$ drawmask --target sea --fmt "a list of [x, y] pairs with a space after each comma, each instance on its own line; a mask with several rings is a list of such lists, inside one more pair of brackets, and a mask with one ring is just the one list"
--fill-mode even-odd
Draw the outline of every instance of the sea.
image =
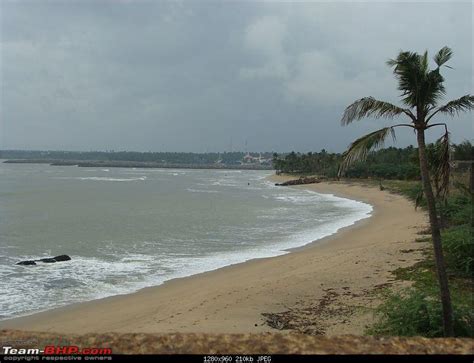
[[[333, 234], [339, 230], [371, 215], [372, 205], [327, 194], [320, 194], [303, 188], [275, 186], [268, 178], [272, 171], [168, 169], [113, 168], [86, 168], [71, 166], [52, 166], [45, 164], [8, 164], [0, 162], [0, 320], [26, 315], [74, 303], [134, 292], [142, 288], [159, 285], [168, 280], [213, 270], [252, 259], [283, 255], [292, 249]], [[42, 263], [32, 266], [15, 265], [18, 261], [51, 257], [64, 254], [70, 255], [73, 260], [48, 264]]]

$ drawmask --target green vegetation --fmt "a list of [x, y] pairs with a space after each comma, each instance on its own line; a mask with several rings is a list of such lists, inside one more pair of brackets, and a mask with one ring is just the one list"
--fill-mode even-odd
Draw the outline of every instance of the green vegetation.
[[[411, 267], [398, 269], [393, 272], [397, 279], [413, 281], [412, 287], [396, 292], [387, 292], [384, 297], [384, 303], [375, 311], [380, 320], [366, 333], [379, 335], [442, 337], [443, 333], [442, 314], [436, 272], [431, 249], [426, 249], [426, 259]], [[450, 285], [452, 292], [453, 314], [453, 327], [455, 336], [474, 337], [474, 249], [472, 215], [472, 200], [464, 188], [452, 187], [448, 198], [442, 203], [446, 220], [446, 225], [442, 232], [442, 239]], [[420, 187], [419, 182], [409, 182], [391, 181], [384, 184], [387, 189], [400, 193], [415, 201], [417, 192]], [[419, 238], [418, 242], [431, 242], [431, 238]], [[459, 173], [455, 173], [451, 179], [459, 179]]]
[[[419, 168], [417, 164], [417, 150], [412, 146], [404, 148], [399, 148], [391, 147], [376, 151], [369, 154], [366, 161], [353, 164], [346, 172], [346, 177], [351, 178], [365, 178], [388, 179], [413, 180], [419, 179]], [[306, 154], [302, 154], [293, 152], [285, 155], [273, 154], [273, 165], [276, 170], [284, 173], [307, 174], [315, 174], [331, 178], [337, 177], [340, 164], [342, 160], [342, 154], [336, 153], [327, 153], [324, 149], [320, 152], [311, 152]]]
[[455, 160], [459, 160], [466, 161], [473, 160], [474, 150], [474, 145], [473, 145], [468, 141], [464, 141], [458, 145], [454, 146], [453, 156]]
[[[390, 147], [375, 151], [370, 152], [367, 156], [366, 160], [362, 162], [356, 162], [349, 166], [345, 172], [345, 177], [352, 178], [394, 180], [420, 180], [420, 175], [418, 149], [411, 146], [404, 148], [400, 148]], [[322, 176], [329, 178], [336, 178], [338, 174], [339, 166], [342, 160], [342, 154], [338, 153], [328, 153], [324, 149], [319, 152], [299, 153], [292, 152], [287, 154], [273, 154], [273, 166], [278, 172], [301, 175], [304, 174], [310, 174]], [[454, 160], [470, 160], [465, 158], [467, 154], [457, 151], [461, 149], [469, 149], [473, 147], [469, 141], [465, 141], [459, 145], [451, 144], [452, 156]], [[436, 153], [437, 149], [436, 144], [427, 144], [427, 151], [429, 155], [430, 168], [436, 171]], [[421, 192], [421, 184], [416, 184], [420, 186], [416, 191]], [[439, 186], [440, 181], [436, 182]], [[462, 159], [455, 159], [459, 157]]]
[[278, 171], [276, 172], [299, 174], [311, 173], [329, 177], [335, 177], [337, 174], [338, 167], [341, 160], [341, 154], [335, 153], [329, 153], [323, 149], [319, 152], [310, 152], [306, 154], [292, 152], [287, 154], [280, 154], [274, 153], [272, 162], [274, 169]]
[[445, 230], [442, 232], [443, 242], [443, 247], [445, 251], [447, 259], [447, 265], [453, 272], [462, 276], [472, 277], [474, 274], [474, 258], [473, 253], [474, 249], [473, 234], [473, 229], [472, 225], [466, 224], [458, 226], [454, 226]]
[[[442, 311], [439, 299], [439, 291], [435, 288], [428, 289], [410, 288], [398, 293], [391, 293], [386, 297], [386, 301], [378, 310], [381, 320], [375, 326], [368, 330], [368, 334], [391, 336], [413, 336], [440, 337], [444, 336], [442, 320]], [[474, 311], [472, 306], [472, 302], [465, 298], [463, 299], [453, 292], [453, 313], [454, 335], [461, 337], [474, 337], [473, 331], [474, 325]]]

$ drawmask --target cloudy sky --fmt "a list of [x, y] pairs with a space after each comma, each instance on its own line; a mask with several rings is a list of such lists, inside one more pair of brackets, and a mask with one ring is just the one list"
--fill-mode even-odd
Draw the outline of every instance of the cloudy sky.
[[[345, 107], [356, 99], [367, 95], [397, 103], [398, 93], [390, 68], [384, 64], [401, 50], [434, 53], [446, 44], [453, 49], [452, 69], [444, 69], [448, 100], [473, 92], [473, 2], [353, 2], [153, 1], [0, 1], [1, 20], [0, 53], [0, 149], [191, 151], [195, 152], [237, 150], [274, 151], [344, 150], [354, 138], [386, 124], [379, 120], [365, 120], [347, 127], [341, 127], [339, 121]], [[450, 121], [453, 140], [457, 142], [473, 137], [472, 113]], [[403, 131], [398, 134], [399, 146], [414, 142], [413, 132]]]

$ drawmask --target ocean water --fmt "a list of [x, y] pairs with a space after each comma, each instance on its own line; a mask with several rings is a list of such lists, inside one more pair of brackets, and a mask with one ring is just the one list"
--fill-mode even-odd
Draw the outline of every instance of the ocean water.
[[[158, 285], [169, 279], [187, 276], [256, 258], [275, 256], [287, 253], [287, 249], [302, 246], [312, 241], [329, 235], [370, 215], [372, 207], [365, 203], [317, 193], [300, 188], [276, 187], [266, 179], [272, 172], [264, 171], [97, 168], [0, 163], [0, 320], [66, 305], [72, 303], [133, 292], [145, 287]], [[14, 265], [21, 260], [42, 258], [66, 253], [72, 257], [72, 261], [32, 266]]]

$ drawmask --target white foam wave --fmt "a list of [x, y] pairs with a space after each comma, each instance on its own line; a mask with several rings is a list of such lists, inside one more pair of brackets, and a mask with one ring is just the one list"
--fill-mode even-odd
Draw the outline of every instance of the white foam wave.
[[103, 181], [123, 182], [138, 181], [144, 181], [148, 178], [145, 176], [140, 176], [142, 177], [128, 178], [120, 178], [100, 177], [57, 177], [54, 179], [65, 179], [82, 180]]
[[295, 195], [279, 194], [281, 195], [276, 195], [275, 194], [274, 199], [281, 201], [286, 202], [297, 204], [309, 204], [321, 201], [321, 196], [317, 194], [315, 195]]
[[220, 193], [220, 191], [212, 190], [197, 189], [191, 188], [187, 188], [186, 190], [193, 193]]

